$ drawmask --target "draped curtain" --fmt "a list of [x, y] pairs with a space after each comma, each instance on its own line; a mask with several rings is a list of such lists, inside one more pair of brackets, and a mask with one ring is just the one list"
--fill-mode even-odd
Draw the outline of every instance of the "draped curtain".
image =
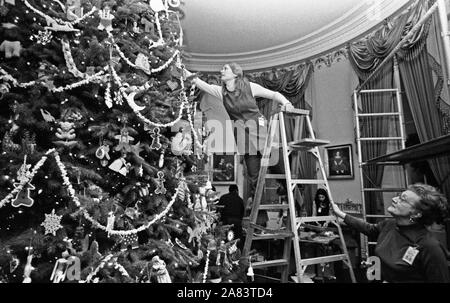
[[[312, 106], [305, 101], [305, 91], [313, 72], [313, 64], [309, 61], [290, 69], [275, 69], [277, 70], [246, 74], [250, 81], [257, 83], [267, 88], [281, 93], [297, 108], [311, 110]], [[299, 152], [297, 157], [291, 157], [291, 171], [295, 174], [302, 177], [311, 179], [316, 178], [316, 160], [310, 153], [304, 152]], [[299, 207], [303, 207], [306, 212], [311, 213], [312, 203], [303, 203], [304, 199], [307, 201], [312, 201], [315, 194], [316, 187], [308, 186], [300, 190], [297, 185], [294, 195]], [[273, 110], [273, 101], [269, 100], [258, 100], [258, 105], [262, 114], [268, 119]], [[288, 142], [294, 139], [295, 121], [292, 119], [286, 119], [286, 129]], [[303, 136], [307, 136], [305, 126]], [[312, 111], [309, 115], [312, 116]]]
[[[440, 111], [440, 91], [442, 87], [436, 87], [433, 82], [432, 69], [433, 60], [428, 53], [426, 44], [429, 28], [433, 20], [429, 19], [414, 36], [402, 48], [398, 53], [400, 70], [405, 90], [409, 103], [414, 121], [418, 134], [420, 142], [426, 142], [432, 139], [445, 135], [447, 132], [447, 127], [444, 123], [443, 117]], [[448, 196], [450, 195], [450, 181], [449, 177], [450, 167], [450, 156], [444, 156], [436, 158], [429, 159], [428, 162], [441, 190]], [[424, 6], [418, 16], [422, 15], [427, 12]]]
[[[432, 19], [428, 19], [419, 29], [402, 47], [397, 53], [400, 75], [421, 143], [446, 134], [447, 126], [443, 122], [443, 115], [440, 108], [441, 103], [439, 99], [440, 92], [436, 92], [437, 87], [433, 84], [432, 67], [426, 45], [426, 40]], [[361, 83], [368, 77], [391, 51], [397, 46], [400, 41], [425, 14], [434, 1], [418, 1], [406, 12], [393, 20], [384, 24], [382, 28], [361, 41], [355, 42], [349, 45], [349, 55], [350, 61], [359, 78]], [[449, 157], [439, 157], [428, 161], [435, 177], [439, 183], [440, 189], [448, 196], [450, 192], [450, 181], [448, 175], [450, 161]], [[376, 77], [372, 78], [363, 89], [388, 88], [392, 87], [393, 71], [393, 62], [388, 62], [379, 72]], [[381, 97], [374, 94], [370, 97], [363, 94], [361, 100], [361, 111], [374, 110], [387, 111], [388, 96]], [[383, 174], [383, 166], [370, 168], [364, 176], [364, 183], [366, 187], [380, 186]], [[385, 143], [379, 142], [370, 147], [363, 150], [363, 158], [368, 159], [385, 154], [387, 147]], [[386, 129], [380, 119], [371, 125], [373, 127], [364, 127], [362, 136], [386, 136]], [[368, 211], [375, 211], [380, 197], [373, 193], [366, 196], [369, 202]], [[378, 103], [379, 108], [369, 108], [369, 104], [373, 101]]]
[[[350, 44], [348, 49], [350, 62], [358, 77], [361, 85], [396, 46], [402, 38], [402, 33], [409, 16], [408, 14], [404, 14], [391, 21], [386, 21], [382, 27], [364, 39]], [[359, 113], [373, 113], [392, 112], [394, 103], [393, 94], [387, 93], [361, 93]], [[360, 120], [360, 131], [361, 137], [389, 137], [390, 123], [389, 117], [367, 117]], [[369, 80], [363, 88], [368, 90], [394, 88], [394, 76], [393, 59], [380, 69], [377, 75]], [[383, 178], [384, 166], [378, 165], [367, 165], [362, 169], [363, 179], [363, 187], [370, 188], [374, 188], [381, 187]], [[365, 161], [387, 153], [388, 141], [361, 141], [362, 155], [363, 162]], [[383, 201], [383, 196], [381, 192], [364, 192], [366, 204], [366, 213], [371, 214], [378, 214], [382, 212], [384, 208]]]

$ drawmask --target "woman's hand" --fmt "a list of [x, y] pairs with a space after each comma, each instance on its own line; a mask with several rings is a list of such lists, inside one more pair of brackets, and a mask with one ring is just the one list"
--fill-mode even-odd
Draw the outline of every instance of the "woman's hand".
[[340, 210], [336, 203], [335, 203], [331, 201], [330, 204], [331, 202], [332, 209], [335, 215], [340, 218], [343, 219], [345, 218], [346, 214], [346, 213]]
[[287, 103], [282, 106], [282, 111], [288, 111], [293, 110], [295, 109], [291, 102], [289, 102]]

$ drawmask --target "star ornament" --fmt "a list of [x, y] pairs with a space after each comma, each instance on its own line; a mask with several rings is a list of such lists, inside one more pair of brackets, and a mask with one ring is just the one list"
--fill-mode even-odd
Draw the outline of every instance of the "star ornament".
[[49, 234], [50, 233], [56, 236], [56, 231], [62, 228], [61, 224], [60, 223], [62, 216], [55, 215], [55, 211], [54, 208], [50, 214], [45, 214], [45, 221], [40, 225], [45, 227], [45, 234]]

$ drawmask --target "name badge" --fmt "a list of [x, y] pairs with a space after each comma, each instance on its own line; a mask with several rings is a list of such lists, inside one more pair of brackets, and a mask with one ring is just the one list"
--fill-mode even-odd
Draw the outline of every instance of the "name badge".
[[419, 252], [419, 251], [417, 248], [409, 246], [404, 255], [402, 259], [402, 260], [411, 265], [412, 265], [416, 257]]
[[263, 118], [262, 116], [258, 118], [258, 120], [259, 126], [264, 127], [265, 123], [264, 116]]

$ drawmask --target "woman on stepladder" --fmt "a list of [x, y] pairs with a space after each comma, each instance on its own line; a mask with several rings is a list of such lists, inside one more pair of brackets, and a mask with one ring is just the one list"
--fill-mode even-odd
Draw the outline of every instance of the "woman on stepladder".
[[450, 283], [449, 270], [447, 259], [447, 250], [429, 231], [426, 227], [434, 223], [441, 223], [448, 215], [448, 206], [446, 198], [432, 186], [421, 184], [412, 184], [397, 197], [392, 198], [392, 205], [386, 210], [392, 215], [394, 219], [387, 219], [375, 224], [371, 224], [342, 212], [332, 200], [331, 205], [336, 216], [343, 219], [346, 224], [364, 234], [377, 237], [377, 242], [374, 254], [379, 257], [381, 265], [380, 271], [382, 282], [425, 282]]
[[200, 79], [190, 72], [185, 69], [185, 74], [186, 78], [192, 78], [192, 83], [196, 85], [199, 89], [222, 100], [225, 108], [231, 120], [233, 120], [235, 125], [234, 134], [239, 153], [244, 155], [244, 159], [247, 167], [247, 172], [250, 183], [250, 193], [249, 197], [253, 197], [256, 187], [264, 145], [267, 135], [267, 123], [264, 117], [261, 113], [256, 103], [255, 97], [260, 97], [273, 100], [279, 103], [283, 109], [289, 110], [294, 108], [290, 101], [285, 98], [282, 94], [265, 88], [258, 84], [249, 81], [244, 77], [242, 68], [236, 63], [230, 63], [224, 65], [221, 71], [221, 76], [222, 86], [209, 84]]

